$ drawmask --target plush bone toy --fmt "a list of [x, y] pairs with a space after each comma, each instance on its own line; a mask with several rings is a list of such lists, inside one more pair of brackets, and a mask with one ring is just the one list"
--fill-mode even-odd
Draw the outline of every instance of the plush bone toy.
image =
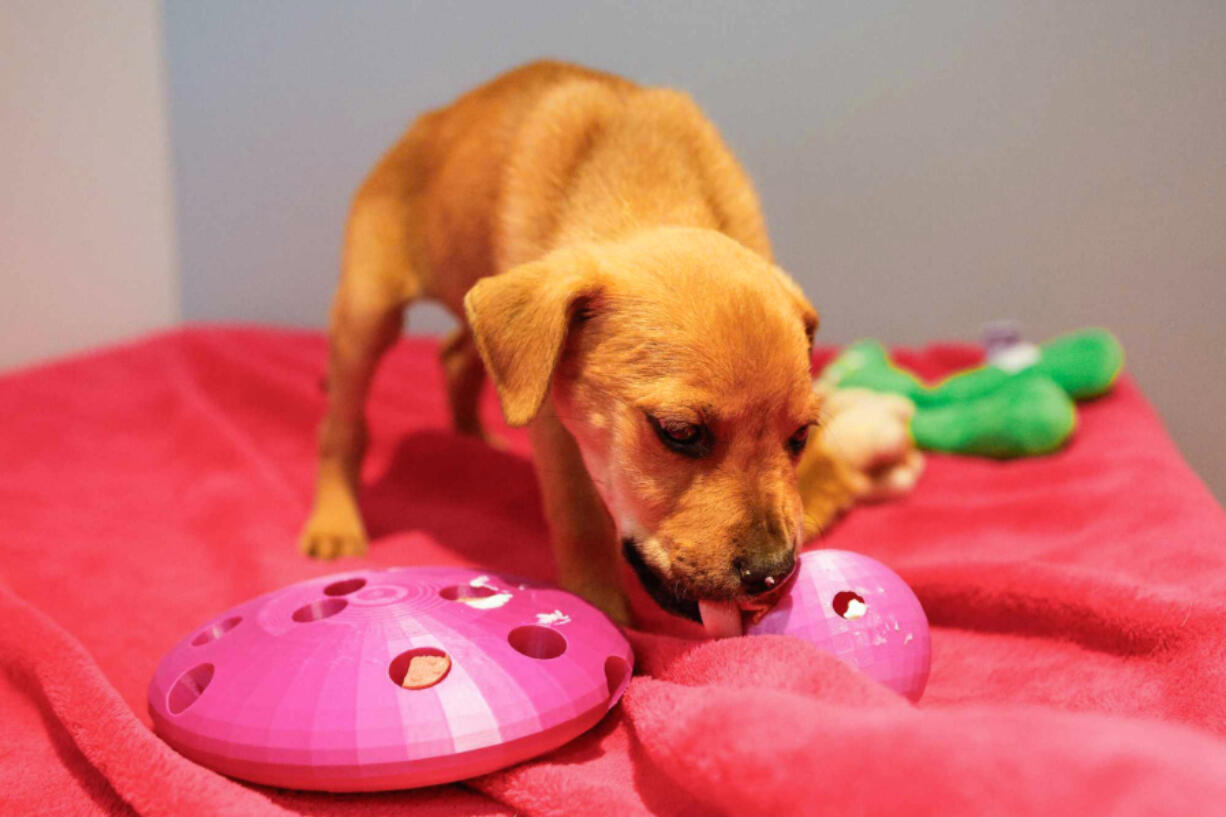
[[860, 341], [849, 347], [822, 372], [818, 383], [837, 390], [860, 388], [905, 397], [916, 406], [910, 432], [919, 448], [997, 458], [1009, 458], [1045, 454], [1062, 447], [1076, 427], [1075, 401], [1096, 397], [1110, 390], [1123, 367], [1123, 351], [1117, 339], [1104, 329], [1088, 329], [1062, 335], [1040, 346], [1015, 340], [992, 351], [987, 364], [956, 374], [930, 387], [892, 362], [883, 346], [875, 340]]

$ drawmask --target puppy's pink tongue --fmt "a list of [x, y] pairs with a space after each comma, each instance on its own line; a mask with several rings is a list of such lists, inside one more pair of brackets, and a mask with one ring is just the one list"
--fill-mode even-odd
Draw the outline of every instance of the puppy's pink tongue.
[[715, 638], [722, 638], [738, 636], [742, 635], [742, 621], [740, 607], [734, 602], [699, 601], [699, 610], [703, 625], [708, 636]]

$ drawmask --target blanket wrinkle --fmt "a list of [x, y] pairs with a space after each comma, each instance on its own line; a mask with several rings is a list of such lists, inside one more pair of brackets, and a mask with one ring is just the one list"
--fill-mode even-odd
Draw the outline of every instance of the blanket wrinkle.
[[[1226, 793], [1226, 767], [1213, 739], [1174, 726], [1021, 708], [1011, 711], [964, 709], [853, 710], [804, 696], [770, 690], [747, 696], [723, 689], [705, 690], [645, 678], [624, 703], [637, 731], [653, 736], [642, 744], [654, 762], [697, 800], [731, 815], [828, 813], [835, 814], [1060, 814], [1091, 813], [1141, 815], [1201, 811]], [[715, 752], [709, 748], [709, 722], [718, 719], [728, 738]], [[1173, 752], [1155, 758], [1149, 748], [1156, 742], [1173, 747]], [[959, 764], [933, 764], [933, 758], [959, 754]], [[796, 775], [797, 767], [810, 769], [810, 774]]]
[[[6, 713], [15, 720], [30, 715], [28, 726], [32, 729], [43, 728], [49, 747], [54, 753], [55, 762], [62, 766], [64, 778], [57, 783], [62, 793], [79, 791], [83, 796], [82, 802], [73, 811], [106, 813], [126, 816], [137, 814], [114, 790], [105, 776], [96, 769], [83, 754], [64, 725], [57, 716], [51, 701], [42, 690], [36, 677], [16, 666], [0, 666], [0, 676], [6, 676], [10, 682], [10, 692], [25, 698], [21, 703], [28, 704], [33, 713], [15, 711], [18, 707], [4, 706]], [[29, 804], [9, 796], [9, 788], [0, 789], [0, 814], [19, 814]], [[0, 750], [0, 764], [16, 765], [23, 746], [10, 744]], [[20, 758], [28, 764], [30, 757]]]
[[[36, 688], [44, 711], [54, 717], [80, 753], [108, 783], [122, 803], [145, 815], [174, 815], [194, 812], [237, 816], [256, 806], [265, 814], [281, 814], [280, 810], [269, 810], [258, 795], [247, 790], [235, 796], [215, 784], [222, 777], [181, 757], [144, 727], [105, 679], [94, 661], [67, 632], [16, 596], [9, 588], [0, 585], [0, 655], [10, 676], [17, 676], [23, 686]], [[163, 792], [157, 790], [160, 779], [174, 779], [177, 784]]]
[[[545, 756], [461, 784], [378, 794], [344, 795], [276, 790], [227, 779], [184, 759], [152, 733], [144, 699], [152, 669], [173, 644], [224, 608], [293, 582], [334, 572], [403, 564], [475, 566], [546, 582], [554, 575], [525, 433], [502, 423], [493, 393], [484, 394], [482, 412], [502, 449], [452, 434], [435, 341], [407, 338], [393, 347], [375, 379], [368, 414], [371, 431], [361, 502], [373, 539], [368, 555], [327, 563], [302, 558], [293, 545], [311, 496], [326, 344], [320, 333], [253, 328], [192, 327], [0, 376], [0, 691], [0, 814], [143, 815], [661, 815], [1168, 815], [1209, 812], [1226, 797], [1226, 514], [1183, 461], [1134, 383], [1125, 376], [1109, 396], [1084, 404], [1073, 444], [1053, 456], [1003, 463], [934, 455], [915, 492], [899, 502], [855, 509], [815, 544], [861, 552], [888, 563], [915, 588], [933, 624], [933, 670], [926, 695], [916, 706], [805, 642], [779, 635], [705, 642], [697, 626], [656, 609], [625, 570], [640, 629], [629, 631], [637, 666], [622, 704], [593, 730]], [[971, 346], [943, 345], [897, 353], [900, 362], [930, 379], [976, 363], [982, 354]]]
[[[1110, 577], [1095, 577], [1088, 569], [1004, 563], [930, 566], [909, 570], [904, 577], [919, 596], [931, 624], [975, 630], [1067, 638], [1089, 648], [1124, 655], [1145, 655], [1178, 648], [1186, 638], [1200, 634], [1202, 621], [1226, 622], [1226, 604], [1189, 601], [1182, 591], [1160, 587], [1144, 588]], [[1132, 616], [1125, 621], [1113, 613], [1126, 605]]]
[[[275, 487], [287, 501], [301, 503], [301, 496], [294, 488], [290, 477], [270, 461], [253, 435], [228, 412], [201, 385], [202, 376], [207, 380], [208, 372], [194, 371], [189, 358], [181, 348], [173, 347], [167, 351], [177, 359], [167, 369], [175, 386], [183, 398], [184, 408], [194, 408], [226, 438], [236, 451], [249, 460], [259, 471], [268, 485]], [[267, 405], [266, 401], [259, 401], [256, 405]], [[309, 507], [304, 505], [303, 512]], [[267, 374], [267, 368], [262, 373]]]

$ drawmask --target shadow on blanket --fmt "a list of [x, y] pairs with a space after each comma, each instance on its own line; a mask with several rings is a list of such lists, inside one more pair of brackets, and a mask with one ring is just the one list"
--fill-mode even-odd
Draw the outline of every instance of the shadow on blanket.
[[407, 432], [396, 442], [386, 467], [364, 487], [360, 500], [374, 546], [380, 538], [408, 531], [422, 532], [467, 561], [490, 569], [545, 580], [553, 575], [545, 523], [540, 508], [540, 497], [531, 462], [518, 454], [494, 448], [480, 441], [438, 429]]

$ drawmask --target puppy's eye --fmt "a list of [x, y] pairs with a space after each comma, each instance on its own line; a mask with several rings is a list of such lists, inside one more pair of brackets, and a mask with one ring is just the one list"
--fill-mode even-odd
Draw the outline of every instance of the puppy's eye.
[[796, 430], [787, 442], [788, 449], [793, 456], [797, 456], [803, 452], [806, 446], [809, 436], [810, 425], [805, 425]]
[[657, 436], [665, 446], [678, 453], [691, 458], [699, 458], [709, 454], [714, 442], [709, 431], [705, 425], [673, 420], [660, 420], [648, 414], [648, 420]]
[[699, 426], [695, 424], [685, 423], [670, 423], [666, 422], [660, 424], [661, 431], [673, 442], [684, 444], [692, 442], [699, 437], [701, 432]]

